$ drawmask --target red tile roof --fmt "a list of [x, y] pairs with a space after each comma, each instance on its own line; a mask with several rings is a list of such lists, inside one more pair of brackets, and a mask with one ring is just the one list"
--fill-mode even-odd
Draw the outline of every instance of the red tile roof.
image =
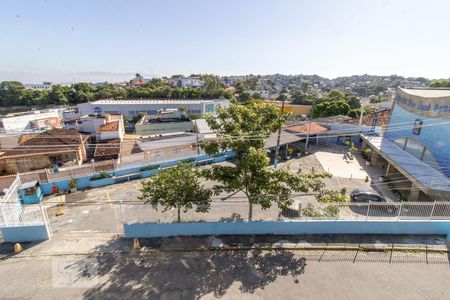
[[120, 139], [110, 139], [112, 140], [108, 140], [102, 141], [97, 144], [96, 145], [94, 153], [94, 157], [98, 158], [111, 157], [118, 157], [120, 153], [120, 143], [121, 145]]
[[115, 121], [113, 122], [107, 123], [97, 128], [97, 133], [103, 132], [107, 132], [118, 131], [119, 129], [119, 121]]
[[20, 145], [10, 150], [5, 151], [1, 158], [9, 157], [38, 155], [56, 153], [78, 151], [80, 147], [86, 142], [89, 136], [83, 135], [76, 131], [71, 129], [57, 128], [53, 128], [49, 130], [30, 137], [25, 137]]
[[304, 123], [297, 125], [287, 127], [286, 130], [297, 133], [300, 133], [305, 134], [309, 132], [311, 134], [315, 134], [323, 132], [330, 130], [329, 129], [315, 122], [306, 122], [308, 123]]

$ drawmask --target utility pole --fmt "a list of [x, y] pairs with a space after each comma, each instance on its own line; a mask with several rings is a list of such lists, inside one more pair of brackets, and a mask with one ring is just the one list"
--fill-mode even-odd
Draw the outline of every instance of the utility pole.
[[[309, 127], [307, 131], [307, 135], [305, 143], [305, 154], [308, 154], [308, 148], [310, 133], [312, 124], [312, 120], [311, 118], [309, 122]], [[312, 114], [311, 117], [312, 118]]]
[[364, 110], [362, 106], [360, 109], [360, 115], [359, 126], [362, 126], [363, 116]]
[[[280, 141], [281, 134], [282, 128], [283, 123], [279, 128], [278, 133], [277, 142], [275, 155], [274, 164], [274, 168], [276, 169], [277, 167], [279, 155]], [[283, 114], [284, 112], [285, 99], [287, 97], [283, 97], [282, 100], [282, 105], [280, 115], [280, 119]]]

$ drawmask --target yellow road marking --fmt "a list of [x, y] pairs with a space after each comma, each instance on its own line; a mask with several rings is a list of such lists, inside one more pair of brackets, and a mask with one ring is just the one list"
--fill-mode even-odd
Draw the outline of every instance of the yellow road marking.
[[109, 191], [104, 192], [106, 193], [106, 196], [109, 203], [112, 209], [114, 206], [113, 202], [112, 204], [112, 199], [111, 199]]

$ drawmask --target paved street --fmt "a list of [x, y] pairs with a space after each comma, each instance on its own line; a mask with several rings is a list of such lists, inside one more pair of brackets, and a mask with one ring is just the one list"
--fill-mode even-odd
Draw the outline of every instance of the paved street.
[[[174, 251], [173, 247], [200, 247], [207, 238], [176, 238], [164, 240], [159, 239], [141, 242], [148, 247], [155, 247], [156, 251], [137, 251], [131, 249], [132, 240], [114, 239], [103, 237], [56, 239], [36, 245], [15, 256], [3, 259], [0, 263], [0, 298], [5, 299], [106, 299], [300, 299], [449, 299], [450, 273], [448, 254], [413, 251], [392, 252], [388, 251], [375, 252], [331, 250], [276, 250], [272, 251], [258, 250], [218, 251]], [[444, 238], [415, 239], [410, 237], [396, 238], [397, 242], [419, 242], [439, 245]], [[300, 237], [302, 244], [318, 245], [322, 244], [330, 246], [327, 239]], [[390, 238], [376, 237], [376, 243], [389, 242]], [[239, 237], [228, 240], [238, 241]], [[347, 245], [341, 242], [334, 245]]]

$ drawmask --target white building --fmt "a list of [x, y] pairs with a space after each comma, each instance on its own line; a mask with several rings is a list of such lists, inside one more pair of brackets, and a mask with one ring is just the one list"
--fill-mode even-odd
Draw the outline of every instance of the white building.
[[93, 115], [86, 115], [64, 120], [64, 127], [70, 129], [74, 129], [81, 132], [89, 133], [93, 136], [98, 140], [118, 139], [122, 140], [125, 133], [123, 119], [122, 115], [113, 115], [106, 114], [97, 116]]
[[24, 84], [25, 87], [29, 89], [38, 90], [49, 90], [51, 89], [53, 84], [50, 82], [44, 82], [41, 84]]
[[200, 78], [190, 77], [186, 77], [188, 78], [177, 78], [169, 79], [169, 84], [176, 87], [187, 88], [194, 88], [201, 87], [205, 84], [204, 83]]
[[35, 126], [41, 126], [38, 124], [45, 124], [45, 127], [47, 129], [51, 127], [61, 127], [61, 114], [60, 109], [48, 109], [50, 110], [41, 111], [37, 110], [28, 112], [18, 113], [14, 113], [3, 116], [0, 116], [0, 132], [9, 134], [26, 131], [31, 131], [35, 130], [44, 129], [44, 128], [38, 128]]
[[120, 114], [129, 117], [133, 117], [140, 113], [151, 115], [157, 115], [158, 110], [169, 109], [176, 109], [183, 108], [190, 114], [196, 114], [201, 115], [207, 113], [215, 113], [219, 105], [225, 107], [229, 107], [230, 100], [226, 99], [202, 100], [173, 99], [163, 100], [118, 100], [108, 99], [106, 100], [100, 100], [86, 103], [78, 104], [78, 110], [81, 115], [96, 114]]
[[246, 90], [245, 93], [247, 93], [251, 95], [255, 94], [259, 94], [261, 95], [263, 99], [270, 99], [270, 92], [266, 90]]

